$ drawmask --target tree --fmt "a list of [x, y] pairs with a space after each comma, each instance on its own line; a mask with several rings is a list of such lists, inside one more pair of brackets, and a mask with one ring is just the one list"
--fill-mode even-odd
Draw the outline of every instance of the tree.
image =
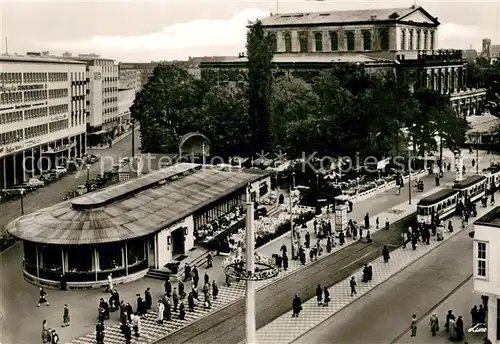
[[248, 86], [248, 112], [250, 120], [250, 147], [253, 155], [262, 151], [267, 151], [271, 148], [270, 121], [270, 101], [272, 90], [272, 61], [273, 55], [270, 38], [269, 34], [265, 32], [261, 22], [258, 19], [249, 29], [247, 36], [247, 41], [246, 46], [247, 50]]
[[149, 81], [137, 95], [131, 108], [131, 114], [134, 119], [139, 121], [141, 130], [141, 151], [158, 152], [177, 151], [177, 145], [180, 137], [186, 133], [193, 131], [198, 131], [201, 127], [199, 119], [201, 115], [200, 111], [204, 90], [203, 84], [194, 79], [186, 70], [175, 67], [160, 64], [155, 68]]
[[272, 139], [272, 143], [274, 147], [279, 146], [286, 150], [294, 149], [292, 147], [296, 134], [295, 130], [298, 128], [297, 123], [308, 119], [312, 115], [317, 114], [319, 105], [319, 98], [313, 91], [311, 85], [301, 79], [281, 77], [274, 80], [273, 85], [273, 91], [271, 101], [270, 131]]
[[486, 99], [486, 108], [491, 114], [495, 116], [500, 117], [500, 60], [497, 60], [496, 62], [489, 65], [485, 68], [485, 77], [484, 86], [487, 90]]
[[233, 85], [227, 84], [223, 85], [216, 85], [210, 88], [203, 100], [203, 106], [202, 111], [204, 115], [203, 119], [201, 132], [205, 134], [211, 141], [211, 148], [212, 154], [226, 158], [230, 156], [246, 156], [249, 152], [244, 151], [248, 148], [249, 133], [248, 130], [249, 124], [248, 107], [248, 103], [243, 90]]

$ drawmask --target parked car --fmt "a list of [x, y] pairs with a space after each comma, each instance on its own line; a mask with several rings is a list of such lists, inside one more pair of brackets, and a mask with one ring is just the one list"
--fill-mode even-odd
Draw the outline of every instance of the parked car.
[[82, 195], [86, 194], [88, 191], [86, 186], [84, 185], [78, 185], [76, 189], [76, 193], [81, 196]]
[[119, 165], [124, 165], [129, 163], [130, 162], [130, 158], [128, 157], [124, 157], [119, 160]]
[[46, 173], [41, 176], [40, 180], [44, 182], [46, 184], [51, 182], [57, 179], [58, 176], [57, 173], [53, 172], [55, 173]]
[[67, 173], [67, 169], [65, 167], [61, 166], [57, 166], [49, 172], [54, 173], [55, 173], [59, 175], [66, 175]]
[[32, 178], [28, 180], [26, 184], [29, 186], [36, 188], [39, 188], [44, 186], [45, 184], [44, 182], [37, 178]]
[[26, 184], [19, 184], [17, 185], [12, 186], [11, 190], [17, 190], [19, 191], [18, 195], [22, 189], [23, 190], [24, 190], [25, 195], [26, 193], [31, 191], [35, 189], [35, 188]]
[[100, 159], [100, 157], [96, 155], [88, 155], [86, 159], [87, 163], [90, 163], [91, 164], [99, 161]]

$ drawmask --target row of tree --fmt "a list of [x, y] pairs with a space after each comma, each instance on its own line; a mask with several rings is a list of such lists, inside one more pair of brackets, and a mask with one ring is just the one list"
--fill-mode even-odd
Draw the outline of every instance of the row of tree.
[[467, 80], [468, 86], [477, 88], [482, 87], [486, 88], [487, 92], [486, 97], [486, 109], [494, 116], [500, 117], [500, 60], [497, 60], [492, 63], [488, 58], [480, 57], [473, 62], [467, 64]]
[[463, 143], [468, 123], [462, 118], [456, 116], [446, 99], [436, 92], [424, 89], [413, 93], [391, 73], [368, 73], [362, 66], [346, 65], [326, 71], [309, 83], [301, 79], [286, 77], [273, 78], [271, 61], [272, 53], [269, 40], [258, 21], [250, 28], [247, 39], [248, 85], [237, 85], [230, 83], [211, 85], [195, 79], [186, 71], [172, 66], [160, 65], [155, 69], [149, 82], [137, 96], [132, 109], [132, 115], [141, 125], [141, 146], [143, 151], [154, 152], [176, 151], [179, 138], [184, 134], [194, 131], [201, 132], [210, 139], [212, 154], [225, 157], [234, 156], [252, 156], [277, 149], [285, 150], [291, 156], [297, 157], [317, 151], [319, 155], [353, 155], [358, 151], [362, 156], [373, 155], [381, 157], [406, 152], [409, 137], [413, 138], [414, 147], [418, 151], [436, 151], [436, 135], [441, 132], [445, 146], [454, 149]]

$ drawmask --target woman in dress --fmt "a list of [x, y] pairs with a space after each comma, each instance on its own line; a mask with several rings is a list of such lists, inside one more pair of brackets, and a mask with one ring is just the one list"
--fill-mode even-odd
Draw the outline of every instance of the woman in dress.
[[434, 337], [439, 330], [439, 323], [438, 318], [436, 314], [437, 313], [433, 313], [430, 318], [430, 324], [429, 322], [431, 332]]
[[449, 339], [452, 341], [456, 341], [457, 339], [456, 323], [454, 319], [449, 319], [448, 325], [449, 327]]
[[63, 320], [62, 327], [70, 326], [70, 320], [69, 309], [67, 304], [64, 305], [63, 314]]
[[49, 330], [48, 332], [47, 321], [45, 320], [43, 320], [42, 325], [42, 333], [41, 335], [42, 343], [44, 343], [48, 342]]

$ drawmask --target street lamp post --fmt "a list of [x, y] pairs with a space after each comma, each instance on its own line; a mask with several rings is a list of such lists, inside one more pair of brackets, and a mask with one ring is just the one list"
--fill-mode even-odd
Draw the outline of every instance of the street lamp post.
[[90, 165], [88, 164], [86, 165], [87, 177], [87, 183], [89, 182], [90, 178]]
[[294, 228], [293, 209], [292, 194], [292, 190], [289, 190], [289, 205], [290, 217], [291, 237], [291, 258], [294, 259], [295, 255], [295, 251], [294, 249], [295, 245], [294, 235], [295, 237]]
[[20, 196], [21, 196], [20, 200], [21, 204], [21, 214], [24, 215], [24, 197], [25, 189], [21, 189], [20, 192]]
[[131, 157], [133, 158], [135, 154], [135, 120], [136, 119], [132, 118], [132, 138]]
[[292, 172], [292, 184], [294, 190], [296, 186], [295, 181], [295, 172]]
[[476, 174], [479, 174], [479, 140], [480, 138], [479, 133], [476, 133]]
[[412, 161], [411, 154], [411, 149], [409, 144], [408, 148], [409, 160], [408, 164], [409, 172], [408, 190], [409, 191], [408, 195], [409, 199], [409, 205], [411, 205], [411, 175], [412, 171], [411, 166], [411, 159]]
[[246, 281], [246, 295], [245, 299], [246, 303], [246, 339], [248, 344], [252, 344], [257, 342], [256, 331], [255, 306], [255, 282], [252, 277], [255, 271], [254, 232], [254, 205], [249, 198], [246, 203], [246, 268], [248, 277]]

